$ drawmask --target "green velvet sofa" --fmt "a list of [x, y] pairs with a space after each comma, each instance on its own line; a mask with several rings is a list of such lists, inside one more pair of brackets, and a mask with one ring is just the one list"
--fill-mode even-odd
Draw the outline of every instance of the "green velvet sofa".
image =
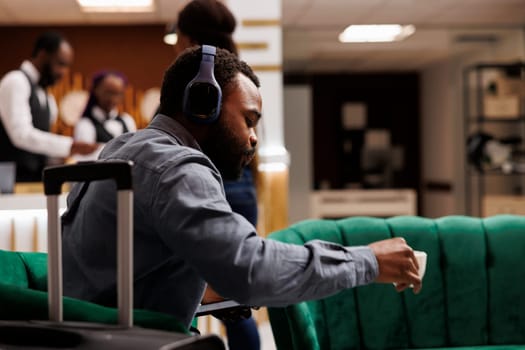
[[[47, 287], [47, 253], [25, 253], [0, 250], [0, 320], [48, 320]], [[72, 298], [64, 297], [64, 320], [116, 324], [118, 319], [117, 309], [102, 306], [92, 303]], [[134, 324], [146, 328], [171, 331], [189, 334], [188, 330], [172, 316], [161, 313], [143, 310], [134, 310]]]
[[374, 241], [401, 236], [415, 249], [427, 252], [428, 260], [421, 294], [415, 295], [410, 291], [397, 293], [390, 284], [374, 284], [355, 288], [321, 300], [301, 303], [283, 308], [272, 308], [268, 311], [278, 350], [337, 349], [391, 349], [444, 348], [525, 349], [525, 217], [505, 215], [483, 219], [455, 216], [432, 220], [418, 217], [397, 217], [387, 219], [356, 217], [340, 220], [314, 220], [302, 222], [270, 235], [271, 239], [298, 244], [314, 239], [323, 239], [347, 245], [364, 245]]

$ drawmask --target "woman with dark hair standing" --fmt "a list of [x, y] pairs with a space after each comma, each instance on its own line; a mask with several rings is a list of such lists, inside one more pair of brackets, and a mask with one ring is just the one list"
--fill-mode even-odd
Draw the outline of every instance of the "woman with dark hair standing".
[[183, 50], [194, 45], [210, 45], [225, 49], [235, 54], [238, 54], [232, 35], [236, 27], [236, 22], [235, 18], [228, 8], [222, 3], [216, 0], [193, 0], [184, 7], [179, 14], [176, 24], [177, 41], [174, 47], [174, 51], [177, 58]]
[[[121, 73], [114, 71], [104, 71], [94, 75], [88, 101], [85, 108], [81, 119], [75, 127], [74, 134], [74, 139], [78, 141], [89, 142], [95, 142], [100, 144], [104, 144], [113, 138], [118, 136], [126, 132], [136, 131], [136, 125], [134, 120], [128, 113], [119, 113], [118, 106], [121, 103], [127, 80]], [[88, 156], [83, 156], [80, 160], [92, 160], [96, 159], [102, 147]]]
[[[224, 4], [216, 0], [192, 0], [180, 12], [176, 23], [177, 41], [173, 48], [177, 58], [186, 48], [196, 45], [210, 45], [225, 49], [237, 55], [237, 49], [232, 38], [236, 25], [235, 17]], [[233, 211], [242, 215], [256, 227], [257, 221], [257, 200], [251, 167], [246, 167], [239, 181], [224, 181], [226, 197]], [[260, 339], [255, 320], [251, 317], [246, 319], [232, 320], [224, 320], [223, 322], [226, 328], [229, 348], [231, 350], [260, 350]], [[214, 295], [213, 291], [208, 289], [207, 296]], [[254, 163], [252, 168], [256, 168]]]

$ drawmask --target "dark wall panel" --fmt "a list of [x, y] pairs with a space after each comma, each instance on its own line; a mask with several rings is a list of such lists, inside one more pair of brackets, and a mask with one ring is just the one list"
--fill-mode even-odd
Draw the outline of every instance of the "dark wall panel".
[[299, 75], [285, 76], [285, 83], [305, 83], [312, 86], [313, 96], [314, 183], [313, 187], [317, 190], [322, 182], [328, 182], [331, 188], [344, 188], [350, 183], [358, 183], [364, 178], [360, 168], [361, 162], [359, 151], [351, 157], [343, 151], [344, 139], [352, 139], [352, 149], [358, 149], [363, 144], [365, 131], [343, 129], [341, 119], [343, 104], [347, 102], [361, 102], [367, 105], [367, 129], [386, 129], [390, 131], [392, 144], [403, 148], [404, 165], [402, 169], [393, 173], [392, 188], [419, 188], [420, 184], [419, 96], [419, 75], [415, 73], [386, 74], [335, 74], [303, 76]]
[[30, 56], [35, 39], [42, 32], [50, 29], [57, 30], [65, 35], [72, 44], [75, 50], [75, 59], [71, 72], [80, 72], [88, 80], [94, 72], [107, 68], [118, 69], [126, 75], [133, 86], [139, 89], [146, 89], [156, 86], [160, 86], [164, 71], [172, 61], [174, 57], [171, 47], [163, 43], [162, 39], [165, 27], [161, 25], [126, 25], [124, 26], [60, 26], [54, 27], [32, 26], [17, 27], [9, 26], [0, 27], [0, 48], [2, 55], [0, 62], [0, 73], [2, 77], [7, 71], [18, 68], [22, 61]]

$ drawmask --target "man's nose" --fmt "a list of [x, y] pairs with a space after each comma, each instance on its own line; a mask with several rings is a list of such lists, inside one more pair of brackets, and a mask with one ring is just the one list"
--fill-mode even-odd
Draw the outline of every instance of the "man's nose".
[[255, 148], [257, 144], [258, 140], [257, 136], [254, 129], [251, 129], [250, 132], [249, 140], [251, 147]]

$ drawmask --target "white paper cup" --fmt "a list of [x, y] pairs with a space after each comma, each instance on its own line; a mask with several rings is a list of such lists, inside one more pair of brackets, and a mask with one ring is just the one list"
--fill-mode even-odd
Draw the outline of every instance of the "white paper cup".
[[421, 251], [414, 251], [414, 254], [418, 262], [419, 268], [419, 275], [422, 280], [423, 278], [426, 270], [427, 254], [428, 253]]
[[[427, 256], [426, 252], [420, 251], [414, 251], [414, 254], [418, 262], [419, 267], [418, 272], [419, 275], [421, 279], [423, 279], [426, 269]], [[408, 286], [410, 287], [411, 288], [415, 287], [412, 284]], [[394, 282], [393, 285], [397, 287], [397, 283]]]

